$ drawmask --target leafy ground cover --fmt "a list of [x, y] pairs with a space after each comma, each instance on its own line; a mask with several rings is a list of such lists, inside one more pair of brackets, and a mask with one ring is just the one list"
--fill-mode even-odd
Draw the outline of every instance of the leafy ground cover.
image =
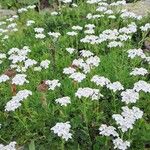
[[150, 82], [149, 69], [150, 60], [148, 48], [143, 43], [148, 39], [150, 28], [149, 17], [143, 17], [127, 11], [123, 9], [122, 5], [125, 5], [125, 1], [111, 2], [92, 0], [85, 1], [69, 5], [69, 0], [64, 0], [58, 10], [51, 12], [46, 11], [38, 12], [34, 10], [34, 5], [18, 9], [17, 14], [1, 21], [0, 24], [0, 95], [0, 149], [16, 149], [23, 145], [25, 149], [50, 150], [99, 150], [120, 149], [143, 150], [149, 148], [150, 138], [150, 100]]

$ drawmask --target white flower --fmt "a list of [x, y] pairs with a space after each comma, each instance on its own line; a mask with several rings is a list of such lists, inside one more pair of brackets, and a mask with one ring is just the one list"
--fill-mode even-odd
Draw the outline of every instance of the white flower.
[[139, 82], [134, 83], [134, 88], [133, 89], [138, 92], [141, 91], [145, 92], [148, 93], [146, 92], [150, 93], [150, 84], [145, 81], [141, 80], [137, 81]]
[[132, 72], [131, 71], [130, 75], [135, 75], [133, 76], [141, 75], [143, 76], [149, 73], [148, 72], [145, 68], [134, 68]]
[[32, 66], [37, 64], [37, 61], [30, 59], [26, 59], [28, 60], [25, 60], [24, 64], [25, 62], [25, 68], [27, 68], [32, 67]]
[[47, 69], [49, 67], [50, 61], [46, 59], [47, 60], [43, 60], [40, 64], [41, 67], [45, 69]]
[[86, 63], [92, 67], [95, 67], [93, 66], [97, 67], [98, 67], [98, 66], [100, 62], [100, 58], [96, 56], [93, 56], [89, 57], [86, 61]]
[[146, 23], [145, 26], [141, 26], [140, 29], [143, 31], [148, 31], [150, 28], [150, 23]]
[[67, 35], [74, 36], [76, 36], [78, 33], [74, 31], [70, 32], [67, 32]]
[[40, 33], [36, 34], [35, 33], [35, 38], [38, 39], [44, 39], [46, 36], [44, 34]]
[[12, 84], [19, 85], [23, 85], [25, 83], [29, 83], [28, 79], [27, 81], [26, 78], [27, 75], [23, 74], [16, 74], [14, 78], [12, 80]]
[[14, 110], [21, 106], [21, 103], [20, 102], [27, 98], [29, 95], [32, 95], [32, 92], [28, 90], [24, 89], [26, 90], [22, 90], [17, 93], [15, 97], [14, 95], [11, 100], [7, 102], [6, 106], [5, 107], [5, 111], [16, 111]]
[[94, 54], [88, 50], [81, 50], [80, 52], [81, 56], [85, 58], [88, 57], [95, 55]]
[[108, 46], [109, 48], [116, 47], [122, 47], [123, 45], [123, 43], [121, 42], [115, 41], [113, 41], [109, 43]]
[[63, 73], [68, 75], [73, 74], [76, 70], [74, 68], [70, 67], [66, 68], [64, 68], [63, 71]]
[[77, 82], [81, 82], [82, 80], [86, 78], [86, 75], [82, 73], [78, 72], [76, 72], [72, 74], [68, 77], [70, 78]]
[[59, 0], [62, 1], [64, 3], [71, 3], [73, 1], [71, 0]]
[[122, 99], [121, 101], [126, 103], [127, 104], [132, 103], [136, 103], [136, 102], [139, 98], [139, 93], [136, 92], [132, 89], [126, 89], [126, 91], [124, 91], [121, 93]]
[[10, 79], [9, 78], [8, 76], [3, 74], [3, 75], [0, 76], [0, 83], [5, 82]]
[[91, 82], [93, 82], [97, 85], [99, 85], [103, 87], [104, 86], [108, 85], [110, 82], [110, 80], [102, 76], [100, 76], [96, 75], [92, 77]]
[[67, 51], [71, 54], [75, 51], [77, 50], [73, 48], [66, 48]]
[[68, 139], [72, 139], [72, 133], [71, 135], [70, 130], [71, 126], [69, 122], [64, 122], [66, 123], [59, 122], [61, 123], [56, 123], [56, 125], [50, 129], [53, 131], [53, 132], [63, 139], [66, 139], [64, 140], [68, 141]]
[[107, 85], [107, 89], [108, 88], [111, 90], [113, 90], [113, 92], [119, 91], [124, 89], [124, 88], [120, 82], [118, 81], [111, 83]]
[[1, 53], [0, 54], [0, 59], [4, 59], [7, 58], [6, 55], [7, 54]]
[[129, 129], [133, 129], [133, 126], [136, 120], [142, 118], [143, 114], [143, 113], [140, 109], [136, 107], [132, 107], [132, 109], [130, 109], [126, 106], [122, 107], [122, 109], [123, 111], [120, 116], [120, 114], [113, 114], [113, 119], [115, 119], [116, 123], [120, 126], [117, 128], [119, 128], [123, 131], [121, 132], [125, 132]]
[[55, 100], [56, 103], [60, 103], [62, 107], [63, 106], [68, 106], [66, 105], [71, 103], [70, 99], [71, 98], [67, 96], [65, 97], [59, 98]]
[[75, 30], [82, 30], [84, 28], [80, 26], [73, 26], [72, 29]]
[[27, 26], [32, 26], [30, 25], [35, 24], [35, 21], [31, 20], [28, 20], [26, 23]]
[[44, 32], [44, 28], [34, 28], [34, 31], [37, 33], [43, 33]]
[[59, 80], [46, 80], [45, 85], [46, 83], [49, 87], [49, 90], [53, 90], [57, 87], [60, 87], [61, 85], [59, 82]]
[[16, 142], [14, 141], [12, 142], [11, 142], [7, 145], [6, 146], [2, 144], [0, 144], [0, 150], [16, 150], [18, 149], [14, 147], [16, 147]]
[[143, 58], [145, 58], [146, 57], [142, 49], [131, 49], [127, 51], [128, 55], [128, 57], [132, 59], [136, 57], [137, 56]]
[[87, 98], [91, 98], [93, 100], [97, 100], [101, 97], [104, 97], [102, 96], [104, 95], [100, 94], [99, 89], [94, 89], [87, 87], [83, 88], [79, 88], [75, 94], [75, 96], [79, 98], [80, 99], [83, 97]]
[[55, 11], [54, 11], [50, 13], [52, 14], [50, 15], [55, 16], [59, 14], [59, 13]]
[[49, 35], [56, 39], [60, 36], [62, 35], [58, 32], [49, 32], [48, 35]]
[[114, 148], [115, 149], [124, 150], [128, 149], [129, 146], [130, 148], [130, 142], [128, 141], [124, 141], [120, 138], [119, 137], [113, 140]]
[[100, 128], [99, 129], [100, 132], [98, 133], [101, 135], [108, 136], [113, 135], [111, 136], [118, 137], [119, 136], [117, 132], [116, 133], [116, 128], [112, 126], [107, 126], [106, 124], [102, 124]]

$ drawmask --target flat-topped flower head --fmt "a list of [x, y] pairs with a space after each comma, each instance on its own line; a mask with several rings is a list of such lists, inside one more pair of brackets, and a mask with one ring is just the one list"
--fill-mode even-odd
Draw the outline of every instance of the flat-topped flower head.
[[120, 91], [124, 89], [123, 85], [118, 81], [111, 83], [107, 85], [107, 88], [111, 90], [113, 90], [113, 92]]
[[11, 142], [7, 145], [0, 144], [0, 150], [17, 150], [16, 145], [17, 144], [14, 140], [13, 142]]
[[26, 100], [28, 96], [32, 95], [32, 92], [29, 90], [25, 90], [27, 89], [23, 90], [22, 90], [17, 93], [15, 97], [14, 95], [11, 100], [7, 102], [6, 106], [5, 107], [5, 111], [14, 111], [19, 107], [21, 106], [21, 100], [22, 102], [25, 98]]
[[82, 73], [78, 72], [76, 72], [72, 74], [68, 77], [70, 78], [77, 82], [80, 82], [86, 78], [86, 75]]
[[118, 137], [120, 135], [116, 132], [116, 128], [112, 126], [107, 126], [106, 124], [102, 124], [99, 129], [100, 132], [98, 133], [101, 135], [107, 136], [111, 136], [111, 135], [115, 137]]
[[23, 74], [16, 74], [12, 79], [12, 84], [18, 85], [22, 85], [26, 83], [29, 83], [28, 79], [27, 81], [26, 79], [27, 75]]
[[142, 68], [134, 68], [132, 72], [130, 72], [130, 75], [134, 75], [135, 76], [139, 75], [143, 76], [149, 73], [148, 72], [145, 68], [140, 67]]
[[70, 75], [76, 72], [76, 69], [75, 69], [71, 67], [67, 67], [69, 68], [64, 68], [63, 71], [64, 74]]
[[123, 150], [127, 150], [128, 148], [129, 146], [130, 148], [130, 142], [128, 141], [124, 141], [120, 138], [119, 137], [113, 140], [114, 148], [115, 149]]
[[96, 75], [92, 77], [91, 82], [93, 82], [97, 85], [99, 85], [103, 87], [104, 86], [108, 85], [110, 82], [110, 80], [102, 76], [100, 76]]
[[50, 129], [53, 131], [53, 132], [66, 141], [69, 141], [67, 140], [72, 139], [72, 133], [70, 133], [71, 126], [69, 122], [64, 122], [66, 123], [58, 122], [60, 123], [56, 123], [56, 125]]
[[40, 66], [45, 69], [47, 69], [49, 67], [50, 61], [46, 59], [46, 60], [41, 61]]
[[3, 74], [3, 75], [0, 76], [0, 83], [8, 81], [10, 79], [8, 75]]
[[134, 88], [133, 89], [138, 92], [142, 91], [148, 93], [150, 93], [150, 83], [145, 82], [147, 81], [139, 80], [138, 82], [134, 83]]
[[139, 98], [139, 93], [132, 89], [127, 89], [121, 93], [122, 98], [121, 101], [126, 103], [127, 104], [132, 103], [136, 103], [136, 102]]
[[99, 91], [99, 89], [94, 89], [87, 87], [83, 88], [79, 88], [75, 94], [75, 96], [79, 98], [80, 100], [83, 96], [83, 98], [91, 98], [93, 100], [97, 100], [101, 97], [103, 97], [103, 96]]
[[67, 96], [65, 97], [59, 98], [54, 101], [62, 106], [66, 106], [71, 103], [70, 99], [71, 98]]
[[59, 80], [46, 80], [45, 83], [46, 84], [48, 85], [48, 89], [50, 90], [54, 90], [56, 87], [60, 87], [61, 85], [61, 83], [59, 83]]

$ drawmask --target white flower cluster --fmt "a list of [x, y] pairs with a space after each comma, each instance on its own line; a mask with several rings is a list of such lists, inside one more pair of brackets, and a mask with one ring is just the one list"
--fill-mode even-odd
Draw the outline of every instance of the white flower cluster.
[[99, 85], [103, 87], [103, 86], [107, 86], [110, 82], [110, 80], [102, 76], [100, 76], [96, 75], [92, 77], [91, 82], [94, 82], [98, 87]]
[[132, 103], [136, 103], [136, 102], [139, 98], [139, 93], [132, 89], [127, 89], [121, 93], [122, 98], [121, 101], [126, 103], [127, 104]]
[[28, 82], [30, 81], [26, 80], [27, 75], [23, 74], [16, 74], [14, 78], [12, 78], [12, 84], [18, 85], [22, 85], [26, 83], [30, 83]]
[[47, 80], [46, 79], [45, 84], [47, 84], [49, 88], [49, 90], [53, 90], [57, 87], [60, 87], [61, 85], [61, 83], [59, 83], [59, 80]]
[[107, 126], [106, 124], [102, 124], [99, 129], [100, 132], [98, 133], [101, 135], [107, 136], [111, 136], [111, 135], [115, 137], [118, 137], [119, 136], [117, 132], [116, 133], [116, 128], [112, 126]]
[[142, 91], [146, 93], [150, 93], [150, 83], [145, 82], [147, 81], [139, 80], [138, 82], [134, 83], [134, 88], [133, 89], [138, 92]]
[[142, 49], [131, 49], [127, 51], [128, 55], [128, 57], [132, 59], [136, 57], [139, 57], [140, 58], [149, 64], [150, 64], [150, 57], [148, 56], [146, 56], [146, 55], [143, 51]]
[[150, 23], [146, 23], [145, 25], [140, 27], [141, 30], [144, 31], [144, 32], [149, 30], [150, 28]]
[[64, 4], [70, 3], [73, 1], [71, 0], [59, 0], [64, 3], [66, 3]]
[[28, 97], [28, 96], [32, 95], [32, 92], [29, 90], [25, 90], [27, 89], [23, 90], [22, 90], [17, 93], [15, 97], [14, 95], [11, 100], [8, 102], [7, 103], [5, 107], [5, 111], [16, 111], [14, 110], [21, 106], [21, 101], [22, 101]]
[[123, 111], [120, 116], [120, 114], [113, 114], [113, 119], [115, 119], [116, 123], [120, 126], [117, 128], [119, 128], [123, 131], [121, 132], [125, 132], [129, 130], [127, 129], [133, 129], [133, 124], [134, 126], [135, 121], [141, 118], [142, 118], [143, 114], [143, 112], [138, 108], [133, 106], [132, 109], [130, 109], [126, 106], [122, 107], [122, 109]]
[[37, 6], [33, 5], [29, 5], [29, 6], [22, 8], [18, 9], [18, 13], [20, 13], [20, 14], [24, 12], [26, 12], [30, 10], [35, 8]]
[[58, 32], [48, 32], [48, 35], [54, 37], [52, 38], [57, 39], [62, 35]]
[[[80, 82], [87, 77], [85, 76], [87, 75], [84, 75], [90, 72], [92, 68], [97, 67], [98, 67], [98, 66], [100, 62], [100, 58], [96, 56], [93, 56], [95, 55], [91, 52], [87, 50], [81, 50], [80, 52], [80, 56], [83, 58], [74, 59], [72, 63], [72, 67], [64, 68], [63, 73], [71, 76], [68, 77], [75, 80], [73, 81]], [[77, 72], [77, 71], [78, 68], [81, 72], [82, 69], [83, 73], [79, 72]]]
[[85, 98], [89, 98], [93, 100], [99, 100], [100, 97], [104, 97], [103, 96], [100, 92], [99, 89], [94, 89], [87, 87], [83, 88], [79, 88], [75, 94], [75, 96], [79, 98], [80, 100], [83, 96]]
[[111, 83], [107, 85], [107, 88], [111, 90], [113, 90], [113, 92], [124, 90], [124, 88], [122, 84], [118, 81]]
[[0, 144], [0, 150], [17, 150], [16, 147], [16, 142], [14, 141], [12, 142], [11, 142], [7, 145], [6, 146], [2, 144]]
[[123, 10], [121, 16], [120, 14], [121, 18], [125, 19], [126, 18], [130, 18], [140, 20], [142, 19], [142, 16], [140, 15], [136, 15], [135, 13], [127, 11], [128, 10]]
[[73, 54], [74, 50], [75, 51], [77, 50], [73, 48], [66, 48], [66, 52], [67, 51], [71, 54]]
[[[29, 48], [30, 47], [25, 46], [21, 49], [15, 48], [13, 48], [8, 51], [8, 55], [9, 55], [8, 59], [12, 61], [12, 64], [10, 66], [11, 68], [16, 70], [18, 72], [26, 72], [27, 70], [35, 65], [39, 64], [38, 63], [36, 60], [32, 59], [29, 58], [28, 55], [31, 51]], [[40, 71], [43, 69], [41, 68], [46, 69], [49, 67], [50, 61], [46, 59], [46, 60], [41, 61], [40, 65], [38, 67], [34, 67], [34, 71]]]
[[72, 133], [70, 133], [71, 126], [69, 122], [64, 122], [66, 123], [59, 122], [61, 123], [56, 123], [56, 125], [50, 129], [53, 131], [53, 132], [66, 141], [69, 141], [67, 140], [72, 139]]
[[142, 68], [134, 68], [132, 72], [131, 71], [130, 75], [138, 76], [137, 75], [145, 76], [144, 75], [148, 74], [148, 71], [144, 68], [140, 67]]
[[44, 32], [44, 28], [34, 28], [35, 34], [36, 32], [35, 37], [37, 39], [44, 39], [46, 36], [42, 33]]
[[119, 137], [113, 140], [114, 147], [115, 149], [124, 150], [128, 149], [129, 146], [130, 148], [130, 142], [128, 141], [124, 141], [120, 138]]
[[5, 82], [10, 79], [9, 78], [8, 76], [3, 74], [3, 75], [0, 76], [0, 83]]
[[70, 99], [71, 98], [67, 96], [65, 97], [59, 98], [55, 100], [55, 102], [60, 104], [62, 106], [66, 106], [71, 103]]
[[27, 26], [32, 26], [30, 25], [35, 24], [35, 21], [31, 20], [28, 20], [26, 23]]

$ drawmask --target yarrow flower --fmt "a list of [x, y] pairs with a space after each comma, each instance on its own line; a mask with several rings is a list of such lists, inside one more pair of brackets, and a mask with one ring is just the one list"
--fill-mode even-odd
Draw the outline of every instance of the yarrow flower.
[[61, 85], [61, 83], [59, 83], [59, 80], [47, 80], [46, 79], [45, 84], [47, 84], [49, 88], [49, 90], [53, 90], [57, 87], [60, 87]]
[[128, 149], [129, 146], [130, 148], [130, 142], [128, 141], [124, 141], [120, 138], [119, 137], [113, 140], [114, 148], [115, 149], [124, 150]]
[[134, 88], [133, 89], [138, 92], [142, 91], [148, 93], [150, 93], [150, 84], [145, 81], [141, 80], [137, 81], [139, 82], [134, 83]]
[[119, 136], [117, 132], [116, 133], [116, 128], [112, 126], [107, 126], [106, 124], [102, 124], [100, 128], [99, 129], [100, 132], [98, 133], [101, 135], [108, 136], [113, 135], [111, 136], [118, 137]]
[[91, 98], [93, 100], [97, 100], [101, 97], [103, 97], [103, 96], [99, 91], [99, 89], [94, 89], [87, 87], [83, 88], [79, 88], [75, 94], [75, 96], [79, 98], [80, 99], [83, 97], [87, 98]]
[[124, 89], [123, 85], [118, 81], [111, 83], [107, 85], [107, 88], [111, 90], [113, 90], [113, 92], [119, 91]]
[[141, 75], [143, 76], [149, 73], [148, 72], [145, 68], [140, 67], [142, 68], [134, 68], [132, 72], [131, 71], [130, 75], [135, 75], [133, 76]]
[[71, 98], [67, 96], [65, 97], [59, 98], [55, 100], [55, 102], [60, 104], [62, 106], [66, 106], [71, 103], [70, 99]]
[[122, 98], [121, 101], [126, 103], [127, 104], [132, 103], [136, 103], [136, 102], [139, 98], [139, 93], [135, 91], [132, 89], [127, 89], [121, 93]]
[[10, 79], [9, 78], [7, 75], [1, 75], [0, 78], [0, 83], [5, 82]]
[[76, 69], [75, 69], [71, 67], [67, 67], [69, 68], [64, 68], [63, 71], [64, 74], [70, 75], [76, 72]]
[[66, 141], [69, 141], [67, 140], [72, 139], [72, 133], [70, 133], [71, 126], [69, 122], [64, 122], [66, 123], [59, 122], [61, 123], [56, 123], [56, 125], [50, 129], [53, 131], [53, 132]]
[[123, 111], [120, 116], [120, 114], [113, 114], [113, 119], [115, 119], [116, 123], [120, 126], [117, 128], [119, 128], [123, 131], [121, 132], [125, 132], [129, 129], [133, 129], [133, 124], [134, 126], [135, 121], [141, 118], [142, 118], [143, 114], [143, 113], [140, 109], [136, 107], [132, 107], [132, 109], [130, 109], [126, 106], [122, 107], [122, 109]]
[[23, 85], [25, 83], [29, 83], [28, 79], [27, 81], [26, 78], [27, 75], [23, 74], [16, 74], [14, 78], [12, 80], [12, 84], [19, 85]]
[[41, 67], [45, 69], [47, 69], [49, 67], [50, 61], [46, 59], [47, 60], [43, 60], [40, 64]]
[[0, 150], [18, 150], [16, 148], [16, 144], [18, 144], [14, 141], [12, 142], [11, 142], [7, 145], [0, 144]]
[[77, 50], [73, 48], [66, 48], [67, 51], [71, 54], [75, 51]]
[[14, 110], [21, 106], [21, 103], [20, 102], [27, 98], [29, 95], [32, 95], [32, 92], [29, 90], [25, 90], [27, 89], [23, 90], [22, 90], [17, 93], [15, 97], [14, 95], [11, 100], [8, 102], [7, 103], [5, 107], [5, 111], [16, 111]]
[[81, 82], [82, 80], [86, 78], [86, 75], [82, 73], [78, 72], [74, 72], [76, 73], [72, 73], [69, 77], [70, 78], [77, 82]]
[[132, 59], [136, 57], [137, 56], [143, 58], [145, 58], [146, 57], [142, 49], [131, 49], [127, 51], [128, 55], [128, 57]]
[[93, 82], [97, 85], [99, 85], [103, 87], [104, 86], [108, 85], [110, 82], [110, 80], [102, 76], [100, 76], [96, 75], [92, 77], [91, 82]]

